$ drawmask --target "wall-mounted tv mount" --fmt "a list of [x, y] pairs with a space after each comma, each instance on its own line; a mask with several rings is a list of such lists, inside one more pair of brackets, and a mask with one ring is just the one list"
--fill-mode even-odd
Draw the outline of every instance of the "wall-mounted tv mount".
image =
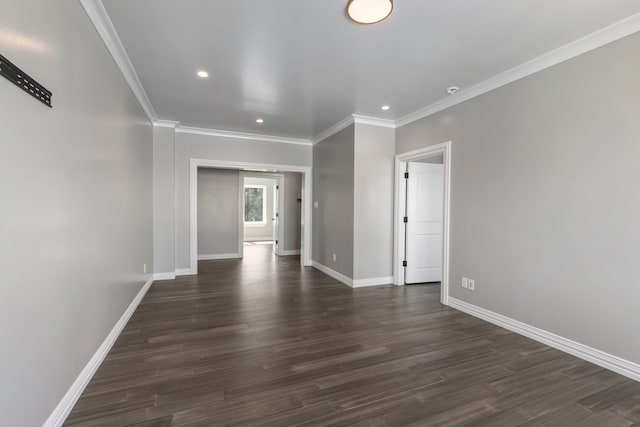
[[51, 108], [52, 108], [51, 99], [52, 93], [39, 83], [21, 70], [2, 55], [0, 55], [0, 74], [32, 96]]

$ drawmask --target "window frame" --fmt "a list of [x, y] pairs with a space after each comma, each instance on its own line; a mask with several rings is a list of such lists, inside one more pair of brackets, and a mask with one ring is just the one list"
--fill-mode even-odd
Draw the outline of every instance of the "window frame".
[[[252, 226], [259, 227], [267, 225], [267, 198], [266, 185], [256, 184], [244, 184], [243, 193], [243, 210], [242, 214], [243, 222], [245, 226]], [[262, 213], [263, 221], [246, 221], [246, 207], [247, 209], [246, 200], [246, 188], [254, 188], [261, 189], [263, 193], [262, 204]]]

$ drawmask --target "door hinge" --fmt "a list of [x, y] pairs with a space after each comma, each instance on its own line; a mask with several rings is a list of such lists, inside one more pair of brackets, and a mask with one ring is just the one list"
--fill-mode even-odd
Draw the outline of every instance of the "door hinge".
[[275, 216], [278, 217], [279, 217], [279, 213], [276, 213]]
[[408, 217], [405, 216], [403, 219], [403, 221], [404, 223], [408, 223]]
[[404, 178], [407, 179], [409, 178], [409, 173], [407, 172], [404, 173]]
[[404, 267], [407, 267], [407, 262], [405, 259], [402, 263], [403, 268]]
[[278, 244], [278, 240], [275, 240], [275, 244], [277, 245]]
[[279, 188], [279, 185], [276, 185], [276, 190], [280, 189]]

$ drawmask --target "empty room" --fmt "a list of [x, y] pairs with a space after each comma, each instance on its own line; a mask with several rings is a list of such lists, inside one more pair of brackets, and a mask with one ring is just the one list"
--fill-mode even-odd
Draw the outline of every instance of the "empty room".
[[66, 0], [3, 0], [0, 5], [0, 256], [4, 276], [0, 283], [0, 425], [9, 427], [110, 426], [640, 426], [640, 82], [640, 3], [636, 0], [450, 0]]

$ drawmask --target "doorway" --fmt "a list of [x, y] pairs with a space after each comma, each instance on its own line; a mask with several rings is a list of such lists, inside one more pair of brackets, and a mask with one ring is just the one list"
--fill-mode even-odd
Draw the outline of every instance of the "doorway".
[[[190, 178], [189, 182], [190, 192], [190, 223], [189, 242], [190, 264], [189, 269], [182, 274], [194, 275], [198, 274], [198, 170], [211, 168], [218, 169], [233, 170], [245, 172], [268, 172], [281, 173], [294, 172], [300, 174], [300, 198], [293, 201], [293, 206], [299, 211], [298, 216], [300, 224], [300, 233], [297, 237], [300, 242], [300, 249], [296, 251], [281, 251], [281, 255], [300, 255], [300, 265], [305, 266], [311, 266], [312, 228], [312, 219], [311, 215], [312, 201], [311, 197], [312, 179], [310, 167], [273, 164], [236, 162], [232, 161], [201, 159], [191, 158], [190, 163]], [[242, 250], [242, 241], [238, 250]], [[242, 218], [237, 214], [238, 219]]]
[[394, 283], [398, 285], [440, 282], [442, 304], [448, 304], [449, 268], [449, 216], [451, 143], [447, 142], [396, 156], [396, 175], [394, 244]]
[[250, 244], [271, 245], [272, 251], [275, 255], [281, 255], [282, 243], [284, 239], [284, 229], [281, 225], [281, 220], [284, 213], [284, 198], [280, 196], [284, 191], [284, 175], [278, 174], [263, 174], [241, 173], [240, 197], [241, 203], [241, 229], [242, 233], [239, 244], [245, 245]]

